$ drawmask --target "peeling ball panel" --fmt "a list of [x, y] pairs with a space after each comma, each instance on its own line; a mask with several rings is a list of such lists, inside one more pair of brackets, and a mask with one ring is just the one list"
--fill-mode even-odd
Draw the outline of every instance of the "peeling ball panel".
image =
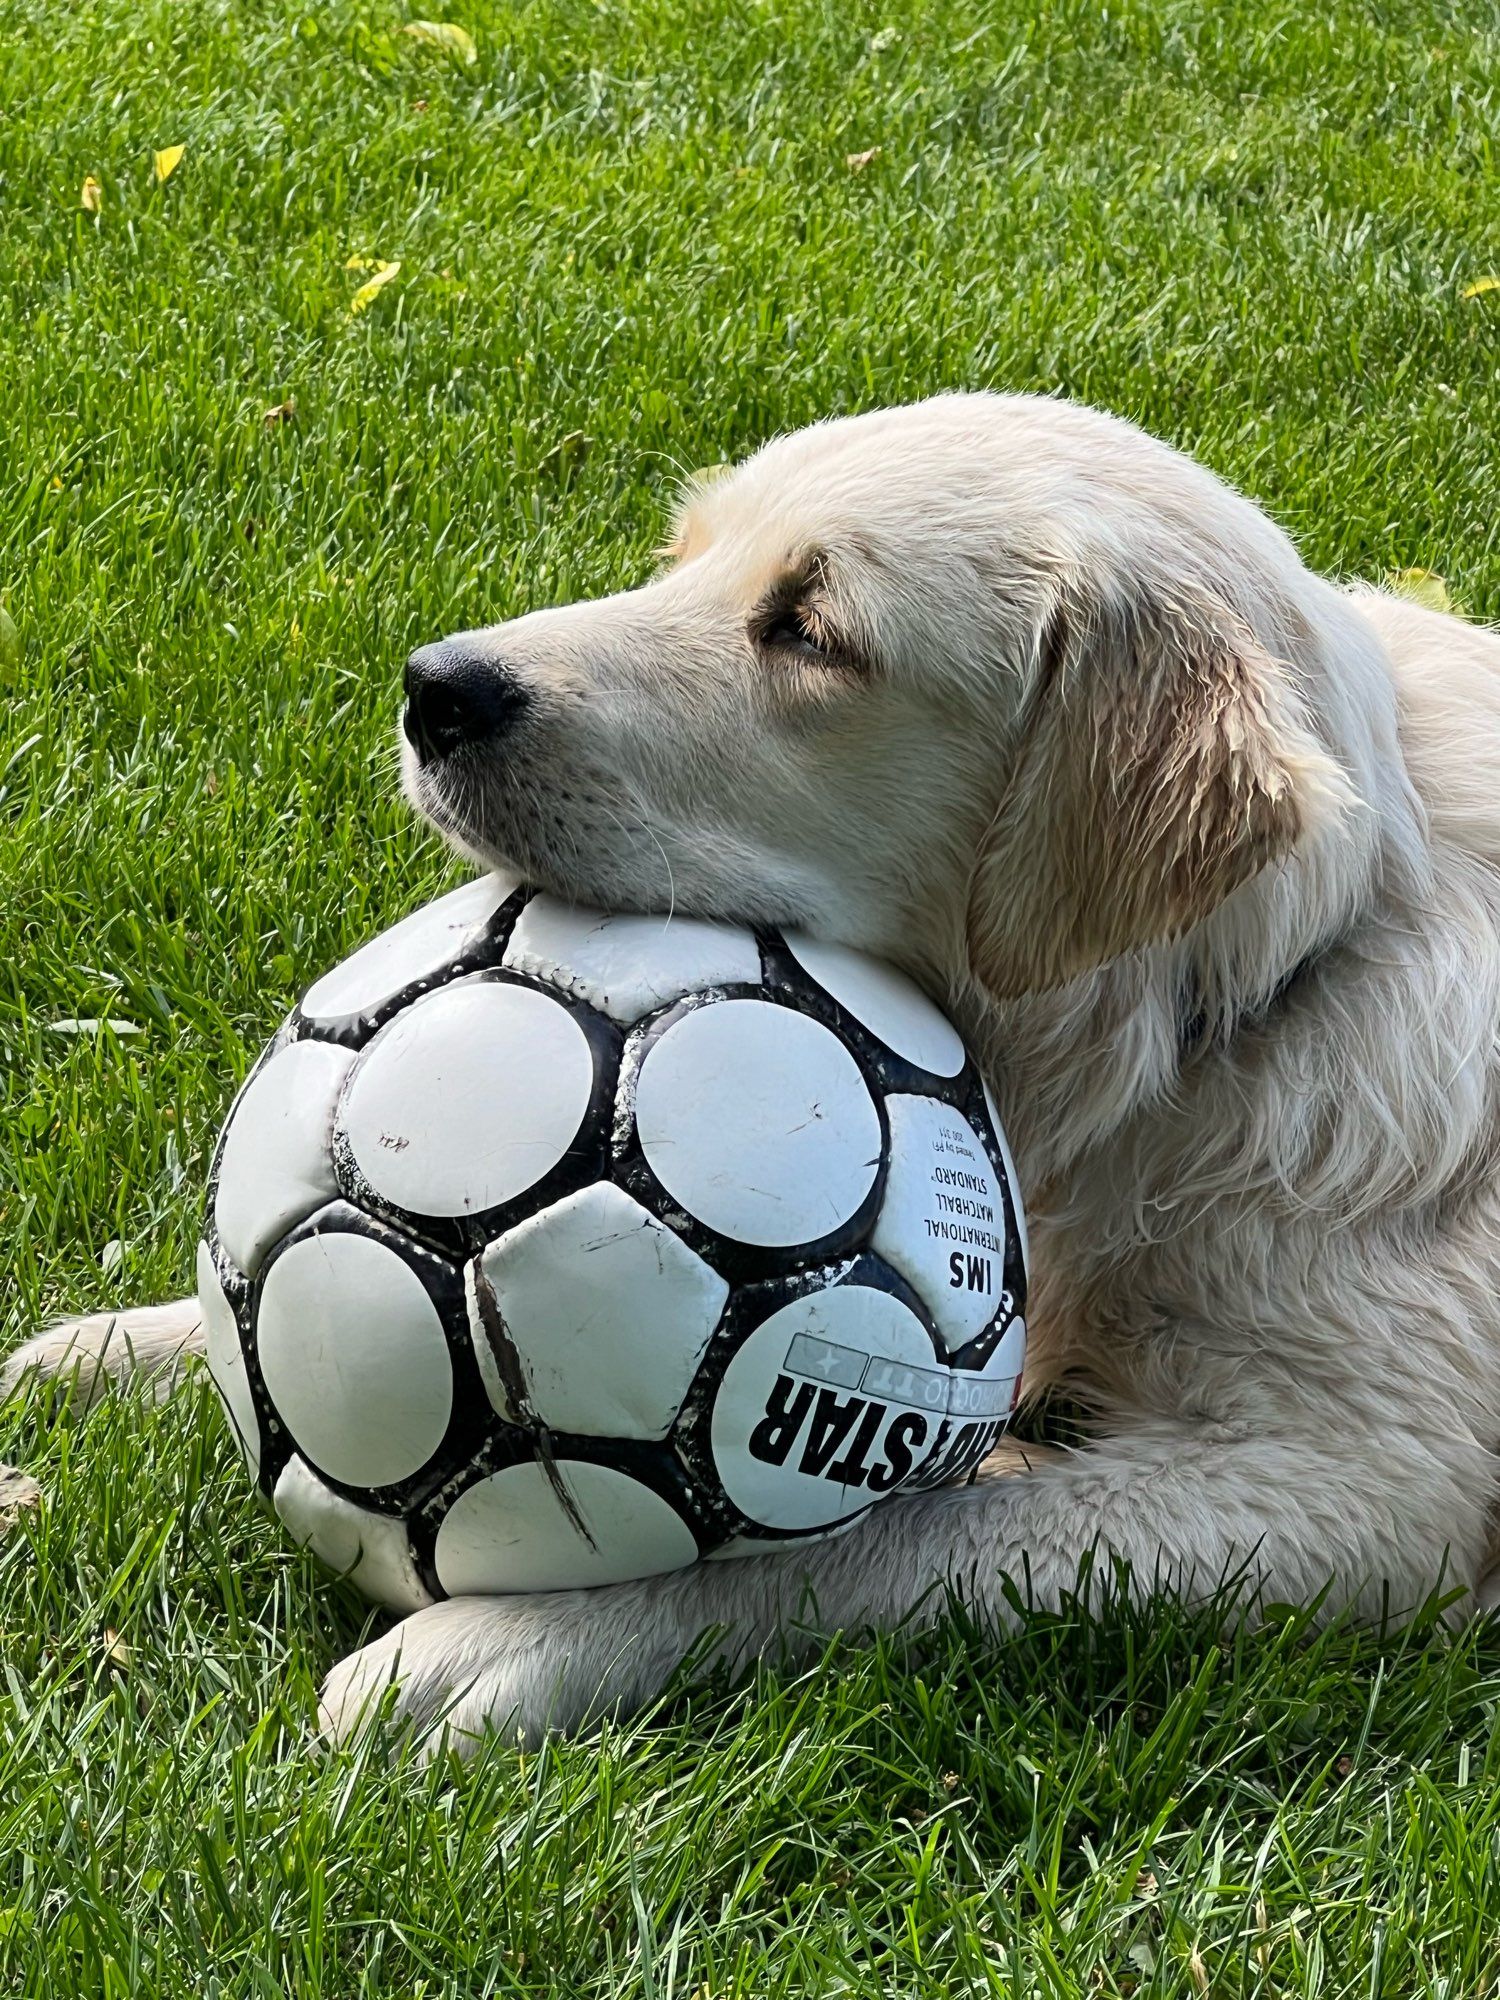
[[783, 941], [802, 969], [844, 1009], [888, 1048], [908, 1062], [935, 1075], [954, 1078], [962, 1071], [967, 1057], [963, 1041], [941, 1010], [904, 974], [890, 966], [845, 946], [818, 941], [797, 932], [786, 932]]
[[871, 1247], [911, 1284], [934, 1319], [950, 1353], [974, 1337], [998, 1314], [1013, 1309], [1005, 1281], [1006, 1210], [1002, 1183], [971, 1125], [952, 1107], [927, 1097], [895, 1095], [885, 1101], [891, 1136], [891, 1164]]
[[501, 1413], [511, 1413], [494, 1350], [496, 1342], [513, 1346], [525, 1382], [529, 1416], [554, 1431], [638, 1439], [662, 1438], [672, 1426], [722, 1312], [729, 1288], [721, 1277], [650, 1213], [613, 1184], [600, 1181], [519, 1224], [482, 1253], [481, 1268], [493, 1294], [493, 1314], [481, 1296], [473, 1336], [482, 1374], [502, 1385]]
[[380, 1199], [414, 1216], [461, 1217], [496, 1209], [542, 1182], [568, 1155], [596, 1096], [595, 1059], [589, 1039], [570, 1008], [533, 988], [480, 976], [443, 989], [416, 1003], [384, 1028], [360, 1058], [350, 1078], [337, 1125], [359, 1178]]
[[256, 1322], [257, 1351], [267, 1390], [298, 1449], [326, 1476], [355, 1488], [375, 1488], [411, 1477], [430, 1460], [442, 1442], [452, 1410], [453, 1377], [443, 1325], [433, 1298], [410, 1263], [373, 1236], [331, 1229], [295, 1240], [270, 1263], [261, 1286]]
[[412, 1612], [435, 1601], [421, 1581], [406, 1527], [401, 1520], [365, 1509], [327, 1487], [302, 1460], [294, 1455], [280, 1473], [273, 1493], [274, 1508], [296, 1543], [309, 1547], [332, 1572], [349, 1577], [369, 1598], [398, 1612]]
[[196, 1261], [197, 1293], [204, 1326], [207, 1365], [235, 1434], [253, 1474], [258, 1476], [261, 1452], [260, 1426], [248, 1379], [245, 1360], [235, 1311], [221, 1284], [213, 1255], [206, 1243], [199, 1242]]
[[218, 1167], [212, 1210], [220, 1241], [233, 1262], [251, 1278], [256, 1275], [269, 1248], [292, 1227], [337, 1194], [330, 1146], [336, 1102], [355, 1056], [338, 1045], [310, 1041], [287, 1044], [253, 1073], [231, 1111]]
[[464, 1268], [464, 1292], [467, 1320], [473, 1353], [487, 1401], [497, 1417], [506, 1425], [519, 1425], [523, 1420], [522, 1410], [527, 1400], [519, 1363], [507, 1341], [490, 1283], [479, 1257], [471, 1259]]
[[801, 1297], [762, 1320], [733, 1356], [713, 1397], [710, 1430], [713, 1463], [730, 1501], [757, 1527], [815, 1531], [858, 1513], [908, 1480], [933, 1448], [948, 1410], [950, 1377], [919, 1317], [892, 1293], [852, 1282]]
[[635, 1122], [645, 1162], [667, 1193], [689, 1216], [726, 1239], [755, 1246], [813, 1245], [849, 1223], [873, 1191], [882, 1165], [883, 1137], [880, 1118], [855, 1058], [827, 1027], [788, 1008], [753, 999], [733, 999], [689, 1010], [668, 1025], [646, 1052], [635, 1086]]
[[314, 983], [304, 996], [299, 1009], [304, 1021], [316, 1028], [336, 1029], [377, 1016], [391, 1003], [453, 969], [484, 935], [491, 919], [517, 887], [515, 879], [493, 873], [476, 879], [425, 906], [366, 944]]
[[680, 917], [608, 914], [586, 907], [574, 907], [543, 893], [529, 900], [513, 928], [503, 964], [551, 982], [625, 1027], [692, 992], [727, 986], [760, 984], [760, 957], [753, 934], [742, 928]]
[[443, 1589], [451, 1595], [508, 1593], [594, 1586], [658, 1574], [685, 1566], [697, 1559], [697, 1543], [688, 1526], [664, 1498], [628, 1475], [584, 1459], [559, 1458], [554, 1468], [563, 1498], [542, 1465], [529, 1461], [488, 1475], [461, 1493], [446, 1514], [435, 1538], [434, 1565]]

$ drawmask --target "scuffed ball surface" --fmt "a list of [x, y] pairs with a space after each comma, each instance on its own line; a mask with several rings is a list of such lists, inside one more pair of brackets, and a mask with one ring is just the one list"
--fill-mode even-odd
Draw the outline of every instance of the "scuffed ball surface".
[[337, 1138], [349, 1193], [399, 1212], [454, 1218], [486, 1213], [524, 1194], [544, 1180], [568, 1154], [594, 1094], [597, 1079], [589, 1042], [573, 1013], [531, 987], [488, 982], [482, 975], [423, 998], [383, 1028], [358, 1062], [337, 1114]]
[[735, 1243], [782, 1248], [817, 1245], [842, 1231], [872, 1194], [882, 1165], [881, 1122], [856, 1060], [834, 1033], [816, 1021], [758, 999], [729, 999], [691, 1011], [666, 1025], [641, 1064], [634, 1100], [637, 1130], [644, 1159], [668, 1194], [694, 1220]]
[[952, 1023], [901, 974], [841, 946], [702, 922], [581, 910], [497, 877], [483, 877], [413, 914], [316, 981], [239, 1093], [216, 1157], [198, 1273], [211, 1372], [252, 1472], [293, 1535], [376, 1601], [402, 1612], [451, 1594], [588, 1587], [843, 1531], [886, 1496], [972, 1473], [1004, 1427], [1017, 1396], [1025, 1344], [1025, 1226], [997, 1113]]
[[[482, 1251], [479, 1269], [493, 1291], [495, 1307], [523, 1362], [527, 1409], [548, 1430], [653, 1439], [667, 1437], [717, 1327], [729, 1289], [724, 1280], [661, 1221], [611, 1182], [598, 1182], [530, 1217]], [[475, 1345], [488, 1384], [490, 1344], [477, 1311]], [[496, 1408], [514, 1418], [499, 1382]]]

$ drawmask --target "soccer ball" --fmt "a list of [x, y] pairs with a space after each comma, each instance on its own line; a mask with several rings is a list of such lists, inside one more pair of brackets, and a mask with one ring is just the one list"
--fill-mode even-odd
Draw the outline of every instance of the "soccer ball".
[[580, 908], [490, 875], [419, 910], [315, 982], [259, 1060], [230, 1112], [213, 1166], [198, 1277], [211, 1372], [251, 1469], [289, 1531], [377, 1600], [406, 1611], [445, 1596], [599, 1585], [843, 1529], [884, 1497], [971, 1472], [1007, 1423], [1024, 1354], [1025, 1240], [1019, 1193], [996, 1110], [955, 1028], [904, 976], [853, 951], [793, 934]]

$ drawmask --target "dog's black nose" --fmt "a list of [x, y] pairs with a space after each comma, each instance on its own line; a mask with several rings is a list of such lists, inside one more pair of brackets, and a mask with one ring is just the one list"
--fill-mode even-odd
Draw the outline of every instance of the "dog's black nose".
[[486, 660], [453, 642], [440, 642], [417, 649], [407, 660], [404, 678], [406, 701], [403, 724], [408, 741], [425, 761], [436, 761], [460, 748], [491, 740], [511, 728], [527, 704], [526, 691], [504, 663]]

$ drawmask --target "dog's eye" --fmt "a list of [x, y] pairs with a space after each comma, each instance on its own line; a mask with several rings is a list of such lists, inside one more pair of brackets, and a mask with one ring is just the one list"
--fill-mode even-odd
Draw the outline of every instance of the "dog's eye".
[[758, 636], [762, 645], [771, 649], [817, 658], [827, 657], [828, 649], [808, 620], [806, 614], [795, 606], [776, 613], [762, 626]]

